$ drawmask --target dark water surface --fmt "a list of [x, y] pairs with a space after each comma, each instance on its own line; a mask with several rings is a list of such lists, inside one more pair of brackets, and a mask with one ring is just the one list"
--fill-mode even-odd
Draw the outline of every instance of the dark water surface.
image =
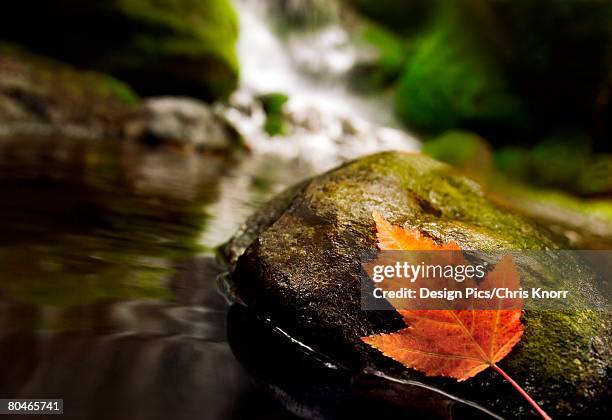
[[176, 149], [150, 147], [127, 142], [33, 138], [0, 140], [0, 362], [0, 398], [63, 398], [65, 419], [290, 419], [289, 411], [302, 417], [335, 419], [375, 417], [480, 418], [491, 415], [480, 408], [420, 383], [384, 377], [373, 371], [355, 372], [296, 341], [240, 304], [231, 307], [220, 289], [219, 276], [225, 273], [214, 257], [214, 249], [228, 239], [245, 219], [275, 193], [314, 173], [313, 169], [290, 159], [256, 153], [233, 157], [209, 155]]
[[227, 301], [218, 291], [216, 278], [222, 269], [215, 262], [212, 249], [228, 238], [244, 218], [275, 192], [309, 174], [307, 170], [266, 157], [230, 158], [109, 141], [20, 138], [0, 142], [0, 261], [0, 395], [4, 398], [64, 398], [65, 419], [155, 419], [286, 418], [290, 416], [273, 400], [256, 389], [229, 349], [226, 338]]

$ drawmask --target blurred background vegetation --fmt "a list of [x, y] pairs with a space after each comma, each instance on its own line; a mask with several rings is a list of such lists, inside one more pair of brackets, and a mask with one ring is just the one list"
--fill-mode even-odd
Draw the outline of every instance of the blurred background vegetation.
[[[6, 3], [0, 15], [0, 126], [11, 138], [11, 127], [23, 124], [50, 126], [61, 136], [138, 137], [151, 145], [168, 140], [183, 146], [196, 130], [219, 133], [215, 144], [200, 134], [195, 144], [214, 149], [244, 147], [243, 133], [215, 120], [213, 112], [202, 108], [207, 104], [222, 104], [239, 109], [230, 99], [246, 76], [256, 80], [263, 76], [241, 62], [237, 49], [240, 34], [239, 19], [246, 4], [266, 9], [271, 18], [267, 21], [281, 40], [291, 40], [291, 34], [315, 33], [319, 38], [306, 38], [301, 44], [316, 43], [330, 35], [320, 29], [339, 24], [350, 35], [346, 43], [357, 52], [351, 69], [339, 76], [356, 94], [378, 98], [393, 111], [403, 128], [423, 142], [423, 152], [455, 166], [487, 187], [495, 199], [551, 224], [605, 238], [609, 236], [612, 219], [612, 4], [607, 0], [472, 0], [454, 1], [432, 0], [272, 0], [268, 2], [217, 0], [60, 0], [52, 1], [20, 0]], [[255, 98], [263, 115], [262, 134], [281, 141], [296, 131], [296, 116], [286, 110], [293, 97], [291, 92], [263, 91]], [[202, 102], [178, 105], [186, 108], [170, 120], [179, 133], [151, 122], [165, 119], [173, 103], [147, 104], [147, 97], [163, 95], [191, 97]], [[302, 66], [314, 79], [327, 79], [331, 75]], [[206, 120], [191, 131], [181, 129], [192, 118]], [[244, 26], [242, 39], [257, 38], [257, 33]], [[250, 51], [264, 60], [277, 63], [264, 52]], [[288, 42], [287, 50], [305, 47]]]

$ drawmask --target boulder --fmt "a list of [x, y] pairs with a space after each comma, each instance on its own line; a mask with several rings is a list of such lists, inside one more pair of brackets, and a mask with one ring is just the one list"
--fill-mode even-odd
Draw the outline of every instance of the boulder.
[[229, 0], [94, 0], [85, 2], [77, 0], [65, 0], [47, 1], [26, 0], [6, 2], [0, 15], [0, 38], [25, 45], [33, 51], [61, 59], [75, 65], [109, 73], [127, 82], [143, 95], [188, 95], [211, 101], [229, 94], [236, 86], [239, 65], [234, 49], [238, 31], [236, 17]]
[[25, 134], [62, 135], [72, 137], [116, 137], [122, 134], [123, 123], [127, 115], [139, 99], [130, 88], [112, 77], [94, 72], [81, 71], [53, 60], [34, 55], [9, 44], [0, 44], [0, 136], [7, 136]]
[[[222, 250], [233, 269], [228, 282], [235, 297], [264, 319], [268, 319], [288, 335], [345, 367], [356, 370], [371, 367], [393, 377], [421, 381], [427, 385], [480, 404], [502, 415], [524, 417], [530, 408], [504, 380], [489, 369], [465, 382], [429, 377], [401, 366], [361, 342], [360, 337], [399, 329], [405, 326], [395, 311], [361, 311], [361, 280], [367, 281], [360, 262], [361, 254], [374, 251], [376, 240], [372, 211], [379, 210], [391, 223], [416, 228], [440, 242], [456, 241], [463, 249], [493, 250], [514, 249], [549, 250], [565, 247], [564, 241], [525, 218], [491, 204], [475, 182], [455, 174], [449, 166], [422, 155], [386, 151], [354, 161], [287, 190], [254, 215]], [[563, 312], [531, 310], [524, 313], [525, 335], [511, 354], [500, 363], [554, 416], [601, 414], [608, 408], [603, 402], [608, 397], [607, 376], [611, 348], [606, 344], [610, 329], [609, 312], [576, 309]], [[596, 303], [590, 277], [579, 284], [563, 284], [575, 290], [581, 308]], [[579, 268], [569, 260], [549, 265], [560, 273], [575, 273]]]

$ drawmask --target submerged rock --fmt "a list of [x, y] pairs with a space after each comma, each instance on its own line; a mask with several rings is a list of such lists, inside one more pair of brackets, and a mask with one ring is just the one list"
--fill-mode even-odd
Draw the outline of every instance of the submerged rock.
[[[288, 190], [254, 216], [224, 248], [224, 254], [234, 267], [230, 280], [234, 295], [261, 316], [268, 319], [292, 337], [350, 369], [373, 367], [398, 378], [419, 380], [447, 392], [479, 403], [503, 415], [520, 416], [530, 412], [528, 406], [498, 375], [489, 370], [466, 382], [460, 383], [444, 378], [428, 378], [415, 371], [404, 368], [361, 342], [360, 337], [400, 329], [405, 325], [394, 311], [361, 311], [360, 284], [365, 275], [360, 264], [360, 255], [375, 248], [375, 229], [371, 214], [376, 209], [393, 223], [417, 228], [441, 242], [455, 241], [464, 249], [494, 250], [507, 249], [557, 249], [565, 245], [563, 241], [524, 218], [496, 207], [487, 200], [478, 185], [466, 178], [458, 176], [446, 165], [421, 155], [388, 152], [369, 156], [347, 164]], [[573, 310], [564, 312], [530, 311], [524, 314], [525, 333], [522, 340], [508, 357], [500, 363], [554, 416], [601, 413], [607, 410], [607, 374], [611, 351], [606, 341], [610, 330], [607, 312]], [[565, 286], [577, 289], [577, 299], [584, 305], [596, 296], [586, 278], [584, 284]], [[554, 269], [561, 273], [578, 269], [568, 262], [558, 262]]]
[[8, 136], [24, 134], [61, 135], [71, 137], [115, 137], [121, 135], [124, 120], [133, 105], [137, 103], [138, 97], [124, 84], [108, 76], [93, 72], [81, 71], [56, 61], [31, 54], [10, 44], [0, 44], [0, 136]]
[[7, 1], [0, 15], [0, 38], [19, 43], [36, 52], [58, 58], [76, 65], [109, 73], [127, 82], [143, 95], [188, 95], [211, 101], [229, 94], [236, 87], [239, 64], [234, 49], [238, 31], [235, 13], [229, 0], [96, 0], [84, 2], [79, 0], [64, 0], [60, 2], [43, 2], [35, 0]]
[[293, 340], [269, 321], [260, 318], [249, 309], [239, 304], [233, 304], [228, 313], [227, 324], [228, 341], [234, 354], [250, 375], [256, 378], [257, 385], [276, 397], [285, 408], [301, 418], [330, 420], [380, 418], [405, 418], [408, 412], [411, 418], [425, 418], [434, 420], [491, 419], [491, 413], [472, 403], [458, 399], [423, 384], [407, 381], [393, 381], [375, 372], [356, 372], [306, 346], [297, 345]]

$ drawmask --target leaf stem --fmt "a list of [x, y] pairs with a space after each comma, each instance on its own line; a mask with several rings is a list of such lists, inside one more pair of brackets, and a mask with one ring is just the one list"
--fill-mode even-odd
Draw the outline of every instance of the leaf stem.
[[492, 368], [505, 378], [530, 404], [543, 419], [548, 420], [553, 420], [521, 387], [518, 383], [517, 383], [503, 370], [495, 364], [491, 364]]

